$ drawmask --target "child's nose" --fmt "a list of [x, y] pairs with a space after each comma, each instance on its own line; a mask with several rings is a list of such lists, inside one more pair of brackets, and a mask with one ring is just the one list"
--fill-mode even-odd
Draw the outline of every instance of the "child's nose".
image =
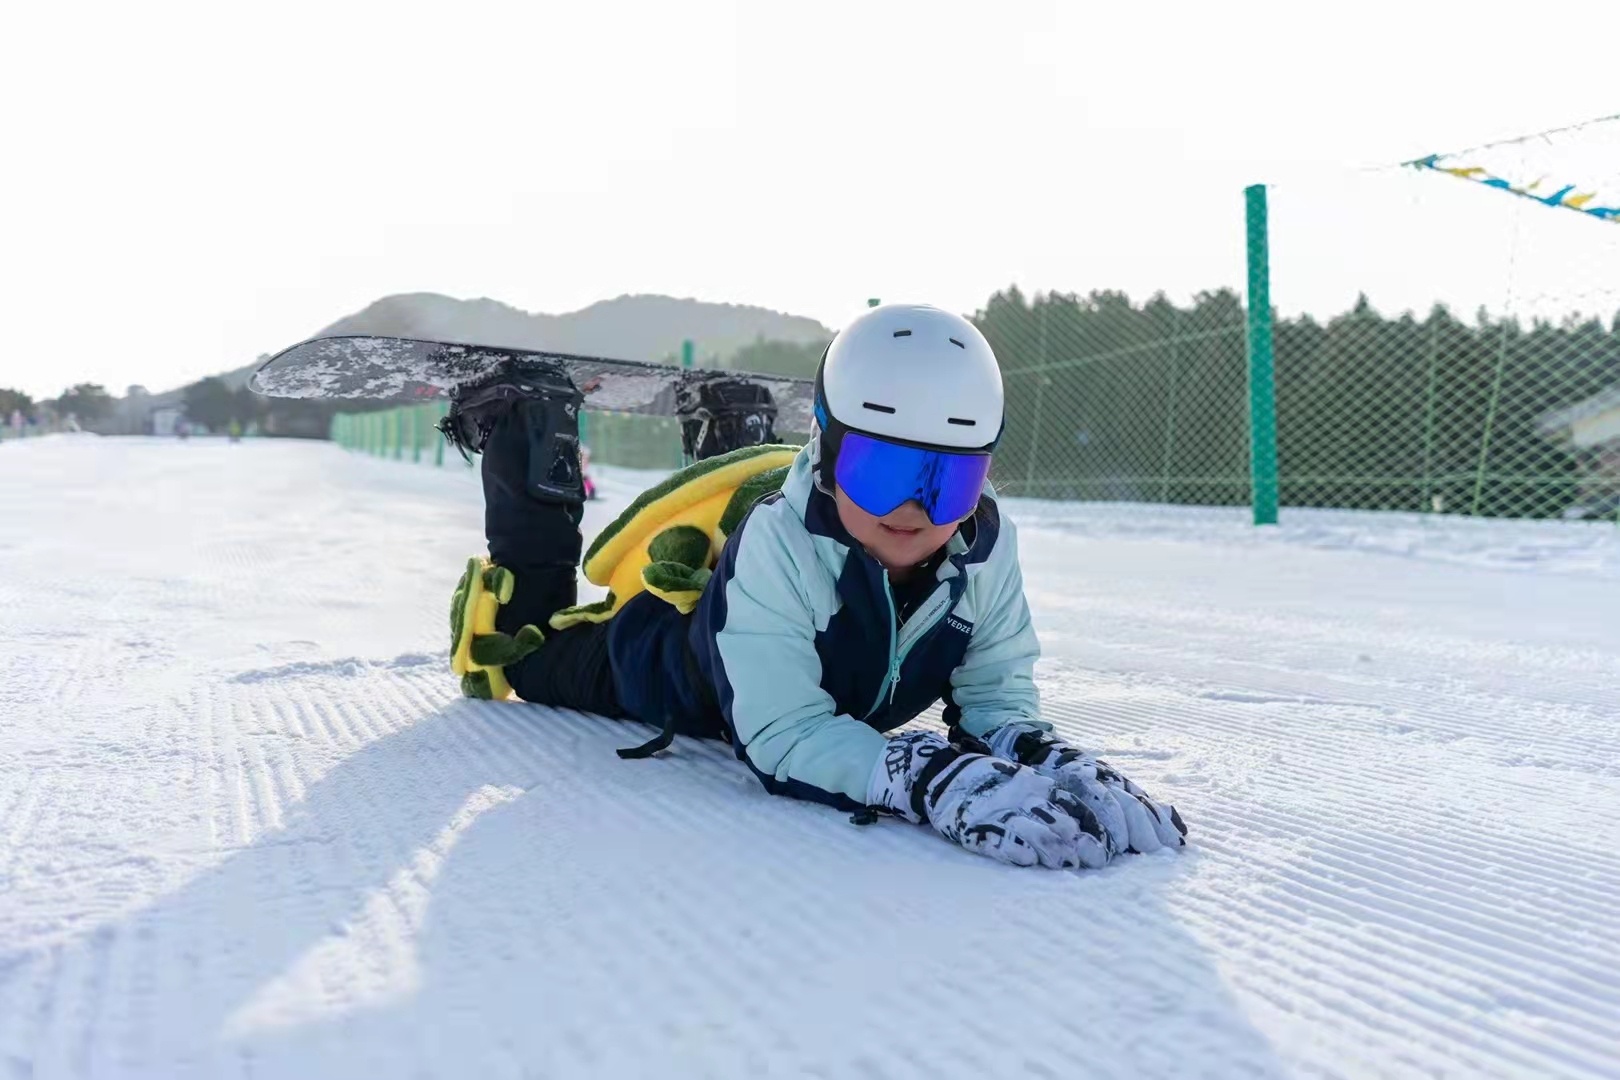
[[897, 528], [922, 528], [931, 523], [924, 508], [917, 500], [911, 500], [890, 513], [882, 519], [884, 523]]

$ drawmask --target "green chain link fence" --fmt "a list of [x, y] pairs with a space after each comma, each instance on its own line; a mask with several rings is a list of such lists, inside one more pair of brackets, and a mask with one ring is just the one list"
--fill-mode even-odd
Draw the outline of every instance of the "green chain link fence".
[[592, 412], [587, 411], [582, 429], [582, 440], [589, 449], [592, 462], [632, 468], [675, 470], [683, 464], [679, 422], [673, 418]]
[[1094, 293], [1086, 297], [1050, 293], [1030, 299], [1012, 289], [993, 298], [976, 319], [1003, 365], [1007, 413], [1006, 432], [992, 474], [998, 489], [1009, 494], [1064, 500], [1109, 500], [1210, 505], [1241, 505], [1249, 502], [1245, 311], [1238, 296], [1228, 290], [1204, 294], [1186, 307], [1158, 297], [1138, 306], [1119, 293]]
[[[421, 463], [425, 460], [437, 465], [445, 464], [446, 442], [435, 426], [449, 408], [444, 401], [357, 413], [339, 413], [333, 417], [330, 438], [347, 450], [367, 453], [374, 456]], [[451, 454], [452, 463], [459, 461], [459, 455]]]
[[[381, 457], [444, 466], [448, 443], [436, 427], [449, 408], [444, 401], [354, 413], [339, 413], [333, 417], [329, 437], [345, 449]], [[673, 469], [682, 465], [679, 424], [670, 418], [587, 412], [581, 427], [582, 440], [590, 449], [593, 461], [634, 468]], [[460, 454], [449, 449], [450, 464], [461, 463]]]

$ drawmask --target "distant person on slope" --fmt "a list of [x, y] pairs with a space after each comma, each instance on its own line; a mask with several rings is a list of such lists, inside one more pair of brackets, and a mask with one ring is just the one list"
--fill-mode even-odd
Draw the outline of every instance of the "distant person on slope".
[[[792, 463], [711, 542], [701, 529], [670, 528], [666, 536], [694, 541], [653, 552], [645, 591], [576, 608], [583, 500], [577, 423], [582, 396], [561, 370], [535, 365], [503, 369], [457, 391], [444, 431], [463, 449], [481, 453], [489, 562], [470, 565], [455, 600], [453, 651], [488, 665], [463, 680], [469, 692], [487, 696], [498, 678], [526, 701], [645, 721], [672, 734], [724, 739], [771, 793], [818, 801], [867, 816], [883, 812], [925, 823], [968, 849], [1019, 865], [1099, 867], [1121, 853], [1180, 846], [1186, 830], [1174, 807], [1157, 803], [1107, 764], [1055, 737], [1040, 716], [1033, 671], [1039, 650], [1023, 589], [1014, 533], [986, 479], [1003, 427], [1003, 383], [991, 346], [968, 320], [928, 306], [889, 305], [864, 312], [830, 343], [816, 374], [815, 424], [807, 447], [736, 449], [694, 464], [631, 505], [649, 513], [763, 451]], [[943, 699], [947, 733], [913, 730], [885, 736]], [[502, 600], [489, 634], [473, 635], [473, 612]], [[730, 431], [770, 431], [751, 419], [717, 426]]]

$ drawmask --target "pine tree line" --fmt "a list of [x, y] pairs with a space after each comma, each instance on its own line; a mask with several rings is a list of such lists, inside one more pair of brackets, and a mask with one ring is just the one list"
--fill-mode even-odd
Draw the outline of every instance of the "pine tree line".
[[[1620, 321], [1573, 316], [1558, 324], [1493, 318], [1482, 311], [1468, 324], [1438, 305], [1424, 318], [1382, 316], [1362, 297], [1351, 310], [1322, 324], [1306, 316], [1274, 320], [1279, 462], [1283, 505], [1457, 512], [1510, 516], [1554, 516], [1579, 498], [1591, 464], [1542, 427], [1547, 414], [1620, 384]], [[1247, 355], [1244, 306], [1230, 289], [1203, 293], [1181, 307], [1158, 295], [1140, 306], [1120, 292], [1027, 297], [1011, 288], [995, 295], [975, 317], [1002, 362], [1008, 397], [1008, 431], [995, 468], [999, 485], [1013, 492], [1043, 497], [1239, 505], [1249, 500]]]

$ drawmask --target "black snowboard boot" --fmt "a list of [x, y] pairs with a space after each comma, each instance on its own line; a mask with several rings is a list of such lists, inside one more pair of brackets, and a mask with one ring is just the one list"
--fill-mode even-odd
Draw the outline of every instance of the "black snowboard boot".
[[584, 398], [561, 364], [505, 361], [484, 376], [454, 388], [449, 412], [438, 424], [440, 432], [466, 456], [485, 453], [492, 433], [501, 421], [514, 413], [526, 433], [526, 489], [530, 496], [547, 501], [581, 504], [585, 498], [579, 440], [579, 413]]
[[702, 460], [748, 446], [762, 445], [776, 442], [774, 423], [777, 411], [769, 388], [742, 378], [722, 376], [698, 375], [688, 377], [677, 386], [677, 411], [681, 423], [683, 451], [690, 460]]
[[512, 634], [527, 623], [545, 628], [552, 612], [577, 603], [577, 569], [582, 547], [580, 528], [585, 497], [580, 459], [579, 414], [583, 396], [560, 365], [508, 361], [478, 379], [455, 387], [449, 412], [438, 427], [464, 455], [481, 454], [486, 540], [491, 561], [514, 572], [516, 583], [513, 597], [497, 612], [497, 630]]

